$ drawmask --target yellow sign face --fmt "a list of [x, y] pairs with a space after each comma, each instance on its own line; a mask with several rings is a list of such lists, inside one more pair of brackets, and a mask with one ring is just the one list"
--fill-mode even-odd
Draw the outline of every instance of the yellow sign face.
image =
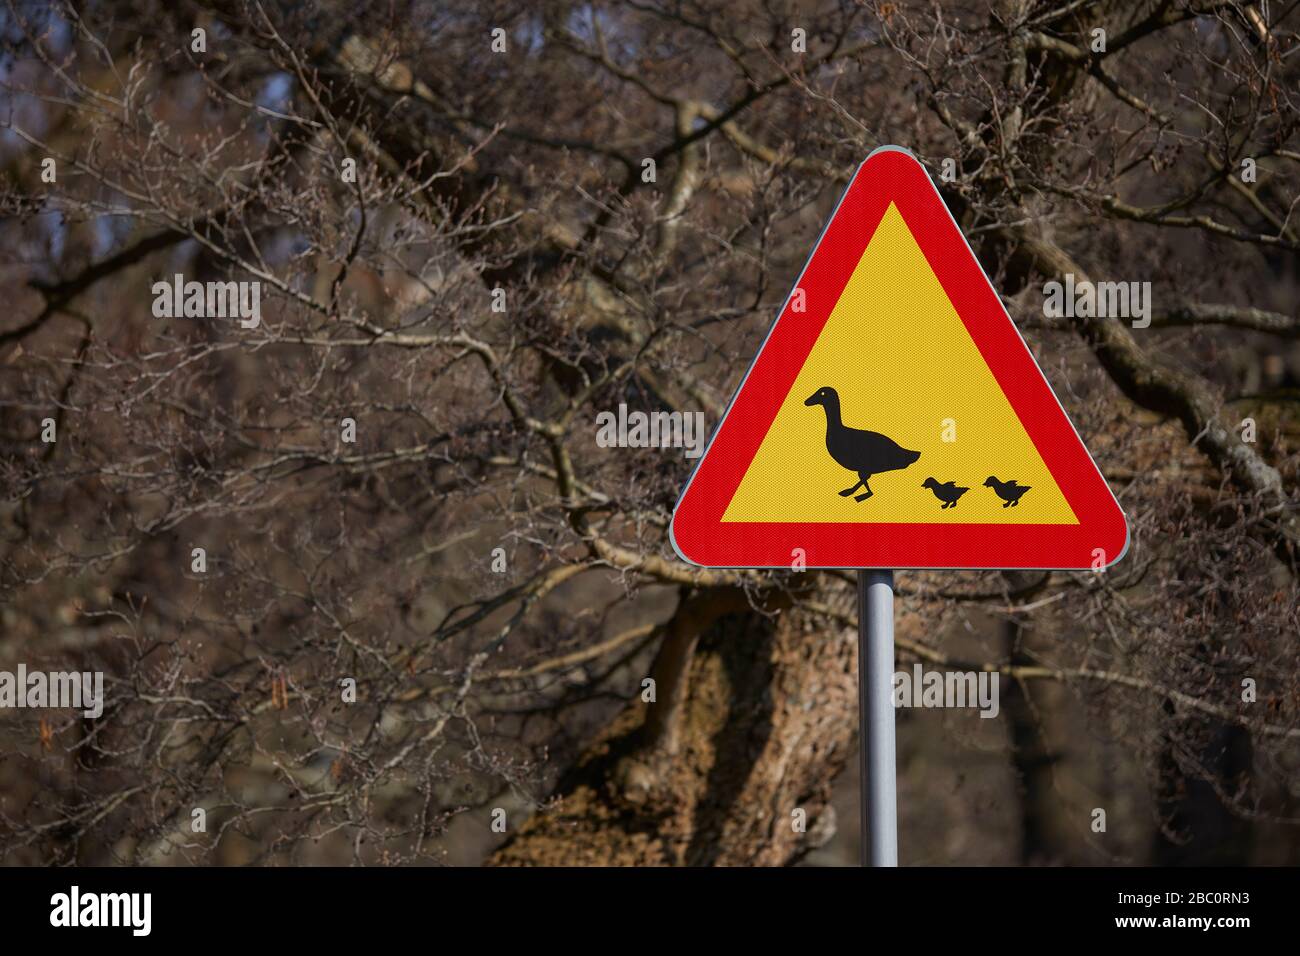
[[[1077, 519], [894, 204], [890, 204], [723, 515], [722, 522], [811, 522], [932, 524], [1079, 524]], [[871, 475], [861, 485], [859, 472]]]

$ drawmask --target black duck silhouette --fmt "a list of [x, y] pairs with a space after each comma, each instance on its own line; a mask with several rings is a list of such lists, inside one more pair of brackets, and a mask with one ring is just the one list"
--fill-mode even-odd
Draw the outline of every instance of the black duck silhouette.
[[806, 406], [821, 405], [824, 409], [827, 421], [826, 444], [829, 454], [836, 463], [858, 475], [859, 481], [853, 486], [838, 493], [842, 496], [852, 495], [860, 486], [866, 490], [855, 496], [854, 500], [860, 502], [872, 496], [868, 481], [875, 474], [907, 468], [921, 456], [919, 452], [905, 449], [886, 436], [875, 432], [850, 428], [842, 424], [839, 396], [833, 387], [821, 387], [804, 402]]
[[942, 503], [940, 510], [954, 508], [959, 500], [970, 488], [956, 486], [954, 482], [937, 482], [935, 478], [929, 477], [923, 482], [922, 487], [929, 488]]
[[990, 487], [1003, 501], [1003, 508], [1018, 505], [1020, 499], [1026, 491], [1030, 490], [1031, 486], [1021, 486], [1014, 481], [1002, 482], [990, 475], [984, 483], [984, 487]]

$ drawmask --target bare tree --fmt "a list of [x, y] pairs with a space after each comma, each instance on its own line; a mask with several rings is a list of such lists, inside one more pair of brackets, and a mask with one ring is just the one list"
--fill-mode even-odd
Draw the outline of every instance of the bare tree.
[[[692, 462], [672, 450], [600, 447], [595, 416], [619, 406], [720, 416], [842, 188], [871, 148], [899, 142], [925, 162], [1131, 520], [1131, 554], [1107, 574], [903, 574], [898, 641], [904, 664], [998, 671], [1009, 689], [1001, 721], [904, 714], [900, 758], [905, 853], [920, 861], [1295, 861], [1297, 844], [1297, 513], [1296, 122], [1296, 5], [1272, 2], [999, 0], [993, 3], [434, 2], [9, 3], [4, 23], [4, 283], [13, 309], [0, 326], [1, 662], [107, 672], [107, 709], [94, 721], [68, 711], [0, 713], [0, 852], [6, 862], [486, 861], [493, 863], [792, 864], [836, 837], [835, 782], [852, 754], [856, 720], [853, 582], [849, 574], [705, 571], [677, 559], [665, 529]], [[1150, 327], [1111, 318], [1045, 316], [1043, 283], [1065, 277], [1152, 282]], [[259, 314], [167, 316], [176, 275], [196, 283], [258, 283]], [[1009, 782], [992, 806], [961, 790], [966, 775]], [[962, 832], [1001, 832], [999, 849], [964, 850]], [[1109, 835], [1089, 830], [1094, 808], [1110, 807]]]

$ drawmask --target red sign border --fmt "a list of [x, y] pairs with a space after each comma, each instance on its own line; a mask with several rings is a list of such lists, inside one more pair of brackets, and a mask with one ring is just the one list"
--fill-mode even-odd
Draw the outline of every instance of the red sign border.
[[[890, 145], [873, 151], [859, 167], [823, 231], [794, 287], [805, 291], [806, 312], [792, 313], [792, 294], [765, 339], [679, 499], [670, 526], [670, 539], [678, 555], [690, 564], [718, 568], [791, 568], [796, 548], [803, 548], [807, 568], [1076, 570], [1093, 568], [1095, 548], [1103, 551], [1104, 567], [1116, 563], [1128, 551], [1129, 535], [1125, 516], [923, 166], [907, 150]], [[891, 201], [896, 206], [1027, 433], [1080, 523], [1019, 525], [923, 523], [721, 522], [723, 515]]]

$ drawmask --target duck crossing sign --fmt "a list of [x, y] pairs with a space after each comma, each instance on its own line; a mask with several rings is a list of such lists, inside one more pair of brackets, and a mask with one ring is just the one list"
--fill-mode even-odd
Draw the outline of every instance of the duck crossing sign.
[[854, 175], [678, 502], [670, 530], [679, 556], [696, 565], [730, 568], [997, 569], [1101, 569], [1121, 559], [1129, 542], [1123, 513], [921, 163], [899, 147], [873, 151]]

